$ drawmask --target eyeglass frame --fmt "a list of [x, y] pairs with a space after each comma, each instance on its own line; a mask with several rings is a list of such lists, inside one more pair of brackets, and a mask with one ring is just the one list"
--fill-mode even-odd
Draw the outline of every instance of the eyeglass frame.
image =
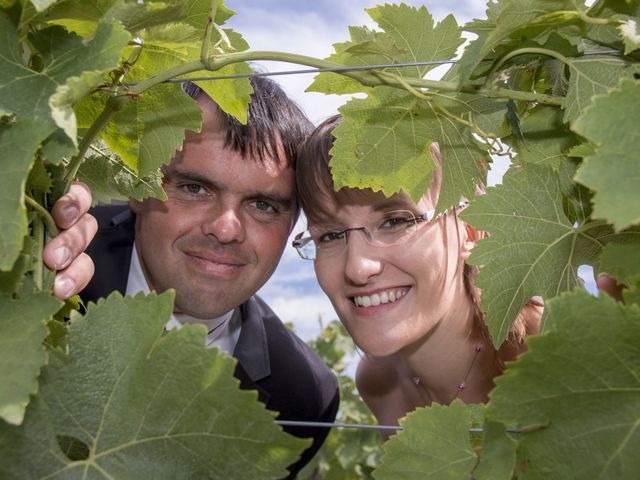
[[[317, 260], [317, 254], [312, 258], [303, 254], [302, 251], [303, 247], [309, 243], [314, 241], [312, 236], [302, 237], [309, 230], [306, 230], [297, 234], [292, 242], [292, 245], [296, 250], [300, 257], [305, 260]], [[378, 248], [383, 247], [400, 245], [405, 242], [396, 243], [388, 245], [374, 245], [366, 238], [368, 237], [373, 240], [373, 236], [364, 225], [360, 227], [352, 227], [332, 233], [339, 235], [345, 234], [344, 246], [348, 245], [349, 233], [352, 231], [362, 231], [368, 233], [365, 236], [365, 241], [370, 245]], [[408, 212], [412, 214], [415, 228], [422, 222], [430, 222], [436, 218], [435, 213], [435, 209], [427, 211], [415, 216], [411, 210], [403, 209], [399, 209], [397, 210], [391, 210], [385, 213], [385, 215], [395, 212]], [[316, 244], [315, 249], [317, 253], [318, 248]]]

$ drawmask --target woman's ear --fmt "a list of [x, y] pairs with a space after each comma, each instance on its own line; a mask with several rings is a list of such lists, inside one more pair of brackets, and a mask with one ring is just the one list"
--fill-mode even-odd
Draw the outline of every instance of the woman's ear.
[[473, 248], [479, 240], [485, 238], [486, 232], [477, 230], [469, 224], [464, 223], [465, 237], [461, 243], [461, 254], [462, 258], [466, 261], [470, 255]]

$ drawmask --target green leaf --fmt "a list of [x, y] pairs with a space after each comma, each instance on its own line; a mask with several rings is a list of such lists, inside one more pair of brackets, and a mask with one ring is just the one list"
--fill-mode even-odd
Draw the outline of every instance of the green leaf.
[[[392, 39], [384, 33], [377, 32], [365, 26], [349, 26], [351, 40], [346, 42], [333, 44], [336, 52], [326, 59], [342, 65], [351, 66], [391, 63], [397, 60], [401, 52], [397, 51]], [[330, 72], [325, 72], [317, 75], [312, 83], [305, 91], [312, 92], [317, 92], [329, 94], [347, 94], [371, 91], [359, 82], [346, 76]]]
[[607, 273], [614, 277], [618, 282], [630, 285], [637, 280], [640, 280], [640, 242], [623, 244], [608, 244], [603, 250], [598, 271]]
[[52, 4], [56, 3], [57, 0], [30, 0], [30, 1], [34, 6], [38, 12], [41, 12], [45, 10], [51, 6]]
[[286, 435], [274, 423], [275, 414], [258, 402], [256, 391], [239, 391], [237, 381], [232, 375], [236, 361], [218, 350], [205, 348], [206, 329], [201, 325], [190, 325], [165, 333], [164, 327], [172, 311], [173, 293], [123, 298], [117, 291], [107, 299], [89, 305], [86, 317], [74, 315], [69, 328], [68, 356], [52, 351], [49, 365], [43, 371], [40, 393], [29, 408], [22, 428], [0, 425], [0, 478], [40, 478], [51, 476], [130, 479], [221, 478], [281, 478], [287, 474], [285, 469], [309, 442]]
[[[344, 119], [334, 132], [336, 139], [331, 155], [331, 164], [335, 187], [370, 188], [381, 191], [387, 196], [404, 189], [416, 202], [425, 193], [431, 182], [434, 164], [428, 152], [431, 142], [438, 142], [443, 160], [443, 178], [437, 210], [442, 211], [459, 203], [461, 196], [473, 198], [477, 183], [485, 183], [487, 154], [484, 147], [473, 140], [471, 131], [468, 127], [441, 114], [431, 103], [400, 90], [380, 86], [366, 99], [354, 99], [340, 109]], [[465, 95], [454, 97], [440, 95], [436, 101], [454, 115], [459, 116], [472, 114], [476, 122], [481, 124], [489, 131], [499, 131], [506, 103]]]
[[91, 156], [84, 161], [78, 172], [78, 179], [85, 183], [91, 189], [93, 205], [100, 203], [108, 204], [115, 200], [127, 201], [130, 197], [140, 201], [146, 198], [154, 198], [165, 200], [166, 196], [162, 186], [162, 174], [158, 171], [151, 173], [146, 177], [140, 177], [133, 172], [131, 168], [114, 158], [104, 155], [99, 156]]
[[512, 480], [516, 461], [516, 452], [517, 442], [512, 439], [506, 431], [505, 426], [500, 423], [487, 420], [483, 428], [483, 443], [478, 465], [473, 472], [473, 479], [478, 480]]
[[118, 25], [101, 24], [93, 38], [85, 43], [74, 35], [69, 35], [57, 26], [31, 35], [30, 41], [41, 53], [44, 63], [43, 71], [35, 71], [28, 68], [18, 54], [18, 33], [8, 17], [0, 11], [0, 29], [4, 34], [4, 40], [0, 45], [0, 109], [15, 113], [17, 121], [9, 126], [0, 125], [0, 137], [3, 148], [0, 154], [0, 161], [6, 173], [0, 180], [0, 190], [2, 197], [0, 212], [0, 270], [8, 270], [13, 264], [19, 252], [27, 224], [23, 189], [36, 152], [40, 146], [57, 128], [52, 118], [49, 103], [49, 99], [59, 85], [85, 71], [105, 71], [117, 65], [120, 53], [130, 36]]
[[518, 449], [526, 467], [526, 478], [546, 480], [576, 478], [620, 479], [636, 477], [640, 467], [640, 436], [638, 432], [640, 417], [640, 311], [636, 306], [626, 307], [605, 295], [597, 298], [578, 291], [547, 302], [551, 330], [545, 335], [530, 338], [528, 342], [529, 351], [507, 369], [505, 374], [496, 379], [496, 387], [492, 392], [487, 415], [511, 426], [527, 430], [520, 438]]
[[470, 442], [469, 429], [472, 425], [472, 417], [469, 406], [456, 399], [449, 407], [436, 404], [427, 408], [419, 408], [400, 421], [403, 431], [389, 439], [384, 446], [385, 453], [378, 469], [373, 473], [376, 480], [427, 479], [440, 479], [438, 480], [468, 478], [474, 467], [477, 459]]
[[625, 45], [625, 49], [624, 54], [627, 55], [640, 47], [640, 28], [638, 24], [638, 20], [630, 18], [623, 22], [618, 28], [622, 36]]
[[[93, 33], [98, 22], [104, 20], [121, 23], [130, 33], [137, 33], [154, 26], [179, 22], [185, 22], [195, 26], [202, 32], [205, 28], [210, 0], [183, 1], [169, 0], [165, 1], [125, 2], [121, 0], [67, 0], [58, 3], [45, 15], [40, 18], [54, 24], [58, 24], [82, 36], [87, 36]], [[224, 6], [220, 0], [215, 20], [219, 25], [225, 22], [234, 12]]]
[[[139, 62], [143, 64], [144, 76], [149, 76], [154, 73], [184, 62], [198, 59], [200, 55], [202, 33], [190, 26], [177, 24], [151, 29], [144, 36], [146, 47]], [[247, 120], [247, 112], [253, 90], [247, 78], [236, 78], [194, 82], [200, 87], [227, 113], [238, 119], [241, 123], [246, 124]], [[192, 78], [225, 76], [230, 75], [251, 74], [254, 72], [245, 62], [232, 64], [215, 71], [201, 70], [190, 73], [186, 76]], [[242, 51], [247, 50], [249, 46], [241, 35], [231, 30], [225, 29], [224, 31], [231, 44], [232, 51]], [[218, 32], [214, 32], [212, 36], [212, 44], [221, 38]], [[133, 73], [140, 76], [138, 64], [134, 69]], [[146, 59], [145, 55], [152, 55], [151, 60]]]
[[183, 143], [186, 129], [197, 131], [201, 128], [201, 111], [194, 100], [184, 93], [179, 85], [171, 84], [161, 84], [143, 93], [114, 116], [100, 135], [114, 153], [119, 155], [123, 162], [136, 172], [141, 177], [152, 175], [161, 166], [169, 163]]
[[[472, 41], [465, 50], [459, 62], [460, 72], [459, 82], [461, 86], [467, 83], [475, 70], [485, 58], [504, 42], [510, 43], [510, 36], [522, 28], [538, 20], [546, 17], [547, 22], [552, 21], [546, 16], [561, 11], [569, 11], [574, 9], [573, 1], [565, 0], [503, 0], [495, 4], [490, 4], [487, 21], [474, 21], [471, 25], [465, 26], [478, 33], [478, 38]], [[565, 17], [556, 15], [551, 24], [560, 24], [564, 22]]]
[[[398, 61], [409, 62], [450, 59], [454, 56], [457, 49], [464, 41], [460, 29], [453, 16], [449, 15], [434, 27], [433, 17], [427, 9], [423, 6], [417, 9], [404, 4], [396, 5], [385, 4], [366, 9], [371, 18], [389, 35], [393, 38], [396, 47], [405, 53], [398, 57]], [[408, 77], [422, 78], [438, 65], [423, 65], [395, 70], [399, 74]]]
[[31, 122], [18, 121], [10, 126], [0, 125], [0, 163], [3, 167], [3, 174], [0, 178], [0, 271], [6, 271], [11, 269], [19, 254], [23, 243], [23, 238], [27, 233], [27, 218], [26, 214], [24, 189], [30, 166], [39, 147], [41, 140], [37, 134], [47, 130], [46, 122], [34, 118]]
[[[577, 268], [581, 265], [595, 262], [603, 244], [616, 239], [610, 228], [598, 223], [573, 225], [561, 209], [562, 201], [558, 176], [548, 167], [527, 164], [526, 168], [511, 168], [504, 177], [503, 184], [486, 190], [488, 194], [480, 196], [461, 214], [461, 218], [476, 228], [490, 233], [489, 237], [478, 242], [469, 260], [470, 264], [483, 265], [476, 282], [483, 292], [481, 308], [486, 313], [486, 319], [495, 347], [499, 347], [506, 338], [521, 309], [532, 296], [540, 296], [546, 300], [582, 284], [577, 274]], [[637, 237], [637, 233], [629, 233], [630, 237]]]
[[83, 72], [79, 77], [71, 77], [63, 84], [58, 86], [55, 92], [49, 99], [49, 105], [51, 109], [51, 116], [58, 127], [62, 128], [73, 144], [77, 147], [77, 123], [73, 106], [82, 99], [89, 94], [101, 83], [103, 75], [101, 71], [94, 71], [90, 72]]
[[[396, 5], [384, 4], [365, 10], [384, 32], [377, 32], [364, 27], [349, 27], [351, 41], [334, 44], [336, 52], [327, 59], [348, 66], [444, 60], [453, 58], [457, 49], [464, 41], [460, 34], [460, 29], [453, 16], [449, 15], [441, 22], [434, 26], [433, 17], [425, 7], [416, 8], [404, 4]], [[321, 73], [307, 90], [335, 94], [366, 92], [371, 91], [354, 80], [331, 73]], [[382, 71], [413, 78], [421, 78], [438, 65], [423, 65], [414, 67], [386, 68]]]
[[0, 309], [2, 313], [0, 321], [0, 383], [3, 387], [0, 391], [0, 418], [11, 424], [21, 425], [31, 395], [38, 391], [38, 377], [47, 357], [42, 343], [48, 333], [45, 323], [60, 307], [63, 303], [44, 292], [40, 292], [16, 300], [6, 295], [0, 295]]
[[576, 135], [570, 131], [562, 119], [562, 111], [556, 107], [540, 106], [529, 112], [521, 119], [520, 126], [523, 138], [521, 141], [516, 135], [506, 141], [517, 151], [517, 163], [528, 163], [548, 165], [557, 170], [567, 159], [566, 151], [578, 142]]
[[634, 74], [640, 73], [640, 66], [636, 63], [630, 63], [617, 58], [598, 56], [590, 56], [571, 60], [571, 74], [565, 104], [565, 114], [564, 119], [565, 123], [572, 122], [584, 113], [586, 108], [592, 103], [596, 95], [605, 94], [611, 89], [618, 86], [621, 78], [633, 78]]
[[640, 121], [640, 83], [631, 79], [623, 79], [618, 88], [595, 98], [592, 105], [572, 126], [575, 131], [598, 145], [595, 154], [586, 158], [576, 175], [576, 180], [594, 190], [594, 215], [599, 218], [603, 218], [613, 223], [618, 230], [640, 222], [640, 191], [638, 187], [638, 179], [640, 171], [636, 153], [640, 147], [640, 138], [634, 134]]

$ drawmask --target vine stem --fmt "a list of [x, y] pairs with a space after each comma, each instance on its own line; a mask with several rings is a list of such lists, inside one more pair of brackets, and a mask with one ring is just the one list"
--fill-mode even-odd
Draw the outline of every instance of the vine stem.
[[[407, 78], [403, 81], [412, 87], [425, 88], [442, 91], [470, 93], [492, 98], [504, 98], [516, 100], [528, 101], [559, 106], [564, 105], [564, 97], [504, 89], [487, 89], [477, 86], [466, 86], [460, 87], [457, 82], [450, 82], [416, 78]], [[248, 51], [221, 55], [209, 59], [205, 68], [209, 70], [217, 70], [234, 63], [260, 60], [277, 61], [298, 64], [318, 68], [330, 68], [343, 67], [344, 65], [303, 55], [288, 53], [268, 51]], [[375, 86], [384, 85], [397, 88], [405, 88], [405, 86], [399, 83], [396, 79], [386, 76], [384, 72], [345, 71], [339, 73], [354, 79], [366, 86]]]
[[620, 22], [610, 20], [605, 18], [599, 18], [591, 17], [584, 12], [580, 7], [575, 0], [571, 0], [577, 13], [581, 20], [582, 20], [586, 23], [598, 25], [617, 24]]
[[207, 23], [205, 29], [203, 41], [201, 48], [201, 53], [200, 58], [201, 62], [205, 63], [209, 57], [209, 52], [212, 32], [213, 28], [214, 20], [217, 9], [217, 0], [210, 0], [209, 12], [208, 13]]
[[46, 227], [50, 235], [54, 236], [58, 234], [58, 230], [54, 220], [48, 211], [41, 205], [35, 200], [28, 195], [25, 195], [25, 203], [36, 212], [41, 219], [43, 223]]
[[[127, 89], [126, 93], [110, 97], [104, 109], [88, 130], [80, 142], [77, 154], [71, 159], [68, 170], [64, 178], [66, 192], [75, 177], [89, 147], [102, 129], [114, 115], [124, 107], [130, 100], [152, 87], [173, 78], [200, 70], [208, 70], [215, 71], [231, 64], [258, 60], [277, 61], [319, 68], [343, 67], [338, 63], [298, 54], [270, 51], [248, 51], [217, 55], [204, 61], [200, 59], [182, 64], [154, 75]], [[564, 97], [548, 95], [504, 89], [488, 89], [475, 86], [466, 86], [460, 87], [457, 83], [416, 78], [408, 78], [401, 81], [383, 72], [372, 72], [351, 71], [340, 73], [354, 79], [366, 86], [377, 86], [382, 85], [405, 89], [407, 85], [416, 88], [427, 88], [440, 91], [471, 93], [492, 98], [502, 98], [534, 102], [551, 105], [562, 106], [564, 102]], [[205, 54], [209, 49], [203, 46]]]
[[538, 54], [552, 57], [558, 59], [571, 68], [573, 67], [568, 58], [561, 54], [552, 50], [541, 48], [535, 48], [525, 48], [514, 50], [500, 59], [491, 69], [486, 78], [485, 87], [487, 87], [493, 80], [496, 71], [497, 71], [510, 59], [523, 54]]

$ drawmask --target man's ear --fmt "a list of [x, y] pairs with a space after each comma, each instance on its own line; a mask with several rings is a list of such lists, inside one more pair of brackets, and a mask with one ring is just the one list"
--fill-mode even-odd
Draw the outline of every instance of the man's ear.
[[469, 224], [464, 223], [465, 237], [461, 243], [461, 254], [462, 258], [466, 261], [470, 255], [473, 248], [479, 240], [485, 238], [486, 232], [477, 230]]
[[129, 207], [133, 213], [138, 214], [139, 214], [142, 208], [142, 202], [130, 198], [128, 202], [129, 206]]

